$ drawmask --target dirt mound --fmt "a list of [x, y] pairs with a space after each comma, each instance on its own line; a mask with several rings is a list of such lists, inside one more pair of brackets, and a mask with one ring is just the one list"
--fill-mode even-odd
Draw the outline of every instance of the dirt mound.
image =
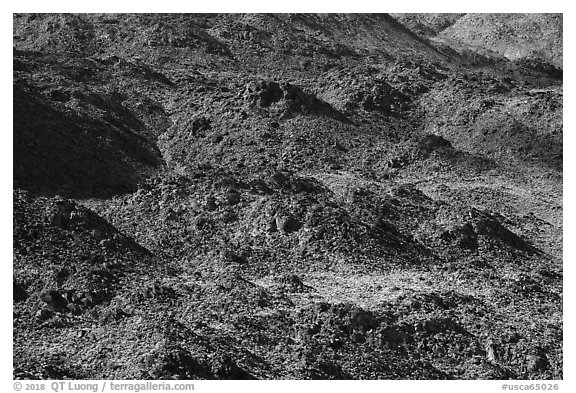
[[[148, 252], [132, 240], [119, 232], [112, 226], [92, 212], [68, 200], [60, 198], [36, 198], [24, 192], [14, 192], [14, 245], [15, 253], [14, 278], [19, 283], [20, 292], [26, 291], [29, 305], [37, 304], [40, 298], [51, 311], [81, 312], [86, 309], [111, 298], [115, 292], [125, 284], [127, 272], [133, 269], [131, 262], [136, 255], [145, 258]], [[39, 312], [44, 320], [47, 314]]]
[[262, 108], [270, 108], [274, 103], [276, 108], [272, 108], [279, 112], [279, 118], [281, 119], [289, 117], [297, 113], [320, 114], [324, 113], [331, 116], [343, 118], [343, 116], [336, 111], [327, 103], [320, 100], [313, 94], [304, 92], [300, 87], [292, 85], [288, 83], [281, 83], [265, 81], [258, 81], [247, 84], [243, 97], [250, 105]]

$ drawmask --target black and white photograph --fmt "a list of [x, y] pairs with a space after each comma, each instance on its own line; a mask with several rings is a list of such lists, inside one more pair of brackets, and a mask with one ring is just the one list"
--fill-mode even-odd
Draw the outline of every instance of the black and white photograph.
[[182, 391], [193, 391], [192, 380], [507, 380], [501, 390], [513, 390], [518, 381], [541, 381], [536, 390], [556, 390], [564, 378], [563, 257], [563, 13], [183, 13], [13, 13], [12, 161], [12, 377], [15, 387], [25, 381], [105, 380], [129, 390], [121, 381], [178, 382]]

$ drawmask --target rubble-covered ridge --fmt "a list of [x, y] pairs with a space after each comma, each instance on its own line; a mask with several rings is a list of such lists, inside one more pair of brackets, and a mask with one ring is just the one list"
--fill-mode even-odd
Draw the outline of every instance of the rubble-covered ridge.
[[18, 379], [563, 379], [562, 237], [563, 233], [563, 89], [559, 35], [563, 21], [555, 15], [444, 14], [15, 14], [13, 27], [14, 173], [13, 208], [13, 378]]

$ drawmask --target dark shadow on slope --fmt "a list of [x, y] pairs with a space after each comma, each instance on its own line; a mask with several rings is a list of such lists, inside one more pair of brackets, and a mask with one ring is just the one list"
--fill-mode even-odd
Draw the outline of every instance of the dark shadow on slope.
[[14, 187], [26, 189], [48, 195], [58, 194], [68, 197], [106, 197], [116, 194], [135, 191], [137, 183], [164, 166], [161, 155], [154, 143], [139, 135], [132, 128], [136, 119], [132, 118], [121, 126], [112, 124], [104, 119], [94, 118], [78, 114], [70, 114], [41, 101], [41, 98], [19, 86], [15, 86], [13, 95], [14, 111]]

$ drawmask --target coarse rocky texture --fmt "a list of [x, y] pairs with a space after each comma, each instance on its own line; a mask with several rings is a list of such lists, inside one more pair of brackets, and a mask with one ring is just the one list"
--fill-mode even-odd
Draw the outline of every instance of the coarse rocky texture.
[[440, 38], [451, 40], [471, 47], [479, 51], [491, 51], [502, 55], [511, 60], [528, 57], [547, 61], [556, 66], [562, 68], [563, 58], [563, 33], [562, 14], [531, 14], [514, 13], [512, 14], [467, 14], [458, 19], [439, 34]]
[[513, 13], [509, 14], [491, 14], [487, 13], [475, 14], [450, 13], [444, 14], [392, 14], [395, 18], [413, 31], [437, 44], [445, 44], [462, 54], [469, 54], [474, 53], [489, 56], [502, 56], [510, 60], [528, 59], [550, 64], [561, 69], [563, 68], [563, 31], [562, 14]]
[[[14, 247], [13, 302], [14, 378], [37, 379], [562, 379], [562, 121], [561, 18], [551, 15], [374, 15], [212, 14], [206, 15], [14, 14]], [[549, 53], [539, 49], [543, 35], [551, 43]], [[509, 26], [495, 38], [492, 26]], [[530, 49], [509, 55], [514, 44]]]
[[436, 36], [443, 31], [456, 23], [461, 18], [467, 14], [461, 13], [402, 13], [394, 14], [393, 12], [392, 16], [415, 33], [423, 37], [432, 38]]

